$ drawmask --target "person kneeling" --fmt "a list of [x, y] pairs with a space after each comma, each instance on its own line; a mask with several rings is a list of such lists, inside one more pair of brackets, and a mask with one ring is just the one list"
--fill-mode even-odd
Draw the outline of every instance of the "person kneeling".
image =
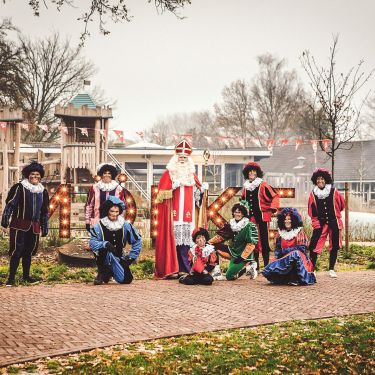
[[[95, 253], [98, 270], [98, 274], [94, 282], [95, 285], [100, 285], [104, 283], [108, 283], [112, 275], [116, 282], [123, 284], [131, 284], [133, 277], [129, 266], [137, 259], [141, 250], [141, 238], [134, 226], [125, 220], [121, 214], [125, 207], [124, 203], [118, 198], [110, 195], [107, 200], [100, 207], [102, 219], [91, 229], [90, 234], [91, 237], [89, 243], [90, 249]], [[132, 248], [128, 255], [124, 255], [123, 250], [127, 243], [131, 244]]]
[[214, 246], [207, 243], [209, 239], [209, 235], [206, 229], [202, 228], [196, 228], [193, 232], [192, 237], [195, 244], [189, 251], [188, 255], [191, 266], [190, 274], [180, 277], [179, 282], [186, 285], [194, 285], [198, 284], [205, 285], [211, 285], [214, 279], [210, 273], [214, 268], [216, 264], [216, 254]]
[[[256, 225], [250, 221], [248, 217], [249, 211], [249, 206], [247, 201], [243, 200], [232, 207], [232, 212], [233, 218], [220, 229], [217, 231], [217, 235], [210, 240], [210, 243], [214, 245], [218, 254], [225, 259], [229, 259], [230, 261], [226, 274], [226, 280], [234, 280], [245, 274], [254, 280], [257, 276], [257, 265], [255, 261], [253, 252], [258, 241], [258, 234]], [[225, 241], [229, 241], [229, 245], [224, 244]]]

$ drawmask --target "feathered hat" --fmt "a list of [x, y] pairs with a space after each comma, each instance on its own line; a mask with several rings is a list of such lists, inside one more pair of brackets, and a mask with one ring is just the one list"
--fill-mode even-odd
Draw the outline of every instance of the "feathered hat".
[[241, 211], [245, 217], [249, 215], [249, 203], [245, 200], [239, 200], [241, 201], [233, 205], [232, 210], [232, 215], [237, 209]]
[[292, 229], [298, 228], [303, 226], [303, 223], [302, 218], [297, 209], [289, 207], [285, 207], [281, 212], [277, 214], [277, 220], [279, 229], [284, 230], [286, 229], [285, 224], [285, 218], [290, 215], [292, 225]]
[[244, 167], [242, 172], [245, 179], [248, 179], [249, 172], [254, 169], [257, 173], [257, 177], [262, 178], [263, 176], [263, 172], [259, 164], [255, 162], [248, 162]]
[[45, 173], [43, 166], [39, 163], [35, 161], [32, 161], [29, 165], [25, 166], [22, 170], [22, 175], [24, 178], [28, 178], [31, 172], [39, 172], [42, 179], [44, 177]]
[[100, 207], [100, 211], [101, 217], [103, 217], [107, 216], [109, 211], [111, 207], [115, 206], [119, 207], [120, 215], [124, 211], [126, 207], [123, 201], [118, 198], [114, 196], [109, 195], [106, 201], [104, 201]]

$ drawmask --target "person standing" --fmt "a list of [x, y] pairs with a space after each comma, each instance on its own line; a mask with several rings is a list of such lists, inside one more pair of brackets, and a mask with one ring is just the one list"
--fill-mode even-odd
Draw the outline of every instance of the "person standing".
[[318, 254], [321, 254], [327, 238], [329, 235], [329, 250], [330, 254], [329, 261], [329, 276], [333, 278], [338, 277], [334, 269], [337, 259], [338, 251], [342, 246], [342, 231], [343, 225], [341, 217], [341, 212], [345, 207], [344, 197], [336, 188], [332, 186], [332, 178], [330, 172], [326, 169], [320, 168], [315, 170], [311, 178], [314, 187], [309, 197], [308, 206], [308, 214], [312, 221], [313, 231], [309, 247], [311, 259], [315, 268]]
[[209, 188], [207, 183], [201, 183], [195, 173], [195, 168], [194, 163], [191, 157], [192, 148], [188, 141], [184, 139], [175, 146], [175, 154], [170, 160], [160, 180], [158, 188], [157, 200], [158, 220], [159, 224], [155, 244], [155, 278], [176, 278], [182, 274], [188, 274], [191, 269], [188, 253], [192, 245], [192, 234], [194, 229], [197, 225], [198, 215], [198, 210], [204, 190]]
[[48, 215], [49, 201], [48, 192], [40, 182], [45, 173], [42, 165], [34, 161], [22, 169], [23, 181], [12, 186], [6, 199], [6, 205], [3, 211], [1, 225], [5, 228], [10, 228], [10, 236], [9, 248], [10, 262], [8, 279], [5, 285], [10, 286], [15, 285], [15, 276], [22, 257], [23, 281], [30, 283], [37, 282], [30, 276], [31, 258], [37, 253], [39, 242], [39, 236], [45, 237], [48, 233]]
[[269, 260], [270, 247], [269, 242], [269, 222], [270, 224], [272, 214], [278, 210], [279, 206], [279, 197], [274, 188], [270, 186], [267, 182], [263, 180], [263, 172], [259, 164], [255, 162], [250, 162], [243, 168], [243, 175], [245, 179], [243, 186], [241, 199], [246, 200], [249, 205], [249, 220], [256, 224], [258, 231], [259, 241], [254, 253], [258, 268], [259, 270], [259, 254], [261, 251], [263, 259], [264, 266], [268, 266]]
[[86, 230], [89, 232], [92, 227], [101, 219], [100, 212], [100, 207], [110, 195], [117, 197], [124, 202], [126, 208], [125, 189], [115, 180], [118, 173], [116, 166], [110, 163], [102, 163], [97, 168], [97, 174], [101, 179], [91, 187], [88, 193], [85, 208], [85, 216]]

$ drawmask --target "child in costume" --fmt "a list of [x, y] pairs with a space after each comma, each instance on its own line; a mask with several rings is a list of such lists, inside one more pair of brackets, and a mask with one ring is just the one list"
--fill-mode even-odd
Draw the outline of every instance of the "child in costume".
[[205, 285], [211, 285], [214, 279], [210, 273], [216, 265], [216, 254], [214, 246], [208, 243], [209, 235], [206, 229], [202, 228], [196, 228], [193, 232], [192, 237], [195, 244], [194, 246], [190, 248], [188, 255], [191, 266], [191, 270], [189, 274], [181, 277], [179, 280], [180, 283], [188, 285], [194, 285], [198, 284]]
[[[257, 265], [255, 261], [253, 252], [258, 241], [258, 234], [256, 225], [249, 220], [248, 215], [249, 211], [247, 202], [243, 200], [232, 207], [232, 212], [233, 218], [220, 229], [217, 231], [217, 235], [212, 239], [209, 242], [214, 245], [219, 255], [227, 259], [230, 259], [230, 263], [226, 275], [226, 280], [234, 280], [245, 274], [254, 280], [257, 276]], [[229, 246], [223, 243], [226, 241], [230, 241]]]
[[262, 274], [271, 282], [276, 284], [307, 285], [316, 283], [313, 264], [309, 259], [307, 255], [307, 248], [308, 240], [303, 228], [302, 218], [295, 208], [285, 208], [277, 215], [278, 223], [278, 235], [275, 240], [276, 245], [275, 250], [275, 259], [263, 269]]

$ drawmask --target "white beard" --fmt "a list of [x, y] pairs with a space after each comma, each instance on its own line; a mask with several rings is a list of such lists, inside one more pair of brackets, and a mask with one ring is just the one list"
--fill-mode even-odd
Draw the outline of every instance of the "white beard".
[[195, 168], [193, 160], [188, 155], [187, 162], [183, 163], [183, 164], [178, 162], [178, 155], [174, 155], [169, 162], [165, 168], [169, 171], [172, 182], [179, 181], [182, 186], [194, 186], [195, 182], [194, 178]]

